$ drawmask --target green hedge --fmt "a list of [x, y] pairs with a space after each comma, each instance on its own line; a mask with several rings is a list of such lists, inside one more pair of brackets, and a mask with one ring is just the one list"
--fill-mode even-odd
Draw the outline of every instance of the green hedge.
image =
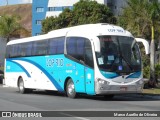
[[[150, 66], [148, 65], [149, 66], [144, 66], [143, 70], [143, 74], [144, 76], [142, 77], [147, 78], [149, 79], [150, 77]], [[155, 67], [155, 74], [156, 78], [159, 78], [160, 80], [160, 64], [156, 64]]]

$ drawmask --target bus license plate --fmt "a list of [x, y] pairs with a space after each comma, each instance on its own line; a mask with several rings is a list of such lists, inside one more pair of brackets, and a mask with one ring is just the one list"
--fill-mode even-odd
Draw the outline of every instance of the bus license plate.
[[127, 91], [127, 87], [120, 87], [120, 91]]

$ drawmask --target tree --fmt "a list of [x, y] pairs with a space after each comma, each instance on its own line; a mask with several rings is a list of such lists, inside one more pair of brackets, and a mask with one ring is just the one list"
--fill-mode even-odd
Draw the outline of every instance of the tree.
[[73, 8], [73, 16], [74, 16], [71, 23], [73, 25], [78, 25], [92, 23], [112, 23], [114, 18], [113, 14], [107, 6], [103, 4], [99, 4], [95, 1], [85, 0], [80, 0], [80, 2], [76, 3]]
[[13, 16], [3, 15], [5, 16], [1, 16], [0, 19], [0, 36], [6, 38], [7, 38], [7, 42], [9, 42], [10, 38], [16, 31], [21, 29], [22, 28], [19, 22], [20, 18], [20, 17], [12, 15]]
[[64, 10], [60, 15], [59, 14], [58, 21], [57, 20], [59, 28], [63, 28], [72, 26], [71, 23], [72, 19], [73, 21], [74, 16], [72, 10], [71, 10], [68, 8], [64, 9]]
[[[148, 83], [153, 83], [153, 87], [154, 87], [156, 82], [155, 77], [155, 32], [158, 33], [156, 36], [160, 33], [159, 29], [160, 27], [160, 21], [159, 23], [160, 17], [160, 5], [157, 0], [150, 1], [146, 0], [129, 0], [128, 3], [128, 7], [124, 8], [124, 12], [123, 12], [122, 16], [120, 16], [119, 20], [119, 24], [124, 27], [130, 31], [136, 36], [140, 36], [151, 40], [151, 44], [150, 46], [151, 50], [150, 59], [150, 82]], [[149, 35], [151, 36], [148, 36]]]
[[55, 24], [55, 19], [57, 19], [53, 16], [49, 17], [46, 18], [46, 19], [42, 21], [42, 32], [45, 33], [46, 33], [52, 30], [54, 26], [55, 29], [56, 22]]
[[160, 3], [159, 5], [158, 1], [154, 0], [155, 1], [152, 1], [150, 5], [149, 5], [147, 10], [148, 16], [147, 18], [149, 18], [145, 21], [149, 21], [148, 22], [150, 26], [151, 32], [151, 43], [150, 48], [151, 46], [151, 50], [150, 53], [151, 51], [150, 58], [150, 67], [151, 65], [150, 70], [150, 77], [151, 75], [150, 80], [152, 84], [152, 87], [155, 87], [156, 85], [155, 70], [155, 28], [158, 24], [160, 27], [159, 19], [160, 21]]
[[110, 10], [107, 6], [103, 4], [99, 4], [95, 1], [87, 0], [80, 0], [79, 2], [73, 5], [73, 9], [71, 10], [68, 8], [63, 11], [58, 17], [54, 17], [54, 16], [47, 18], [42, 22], [42, 31], [45, 33], [49, 32], [51, 30], [67, 27], [84, 24], [95, 23], [112, 23], [116, 22], [116, 18], [113, 15]]
[[70, 23], [72, 20], [73, 16], [72, 11], [68, 8], [66, 8], [58, 17], [54, 16], [48, 17], [44, 20], [42, 22], [42, 32], [45, 33], [46, 33], [52, 30], [57, 29], [63, 28], [66, 27], [71, 26]]
[[123, 9], [123, 14], [120, 16], [118, 21], [119, 25], [123, 27], [132, 32], [132, 34], [134, 34], [136, 36], [144, 36], [144, 26], [146, 26], [144, 20], [146, 16], [145, 17], [146, 10], [146, 6], [148, 2], [148, 0], [130, 0], [127, 2], [128, 6], [127, 7]]

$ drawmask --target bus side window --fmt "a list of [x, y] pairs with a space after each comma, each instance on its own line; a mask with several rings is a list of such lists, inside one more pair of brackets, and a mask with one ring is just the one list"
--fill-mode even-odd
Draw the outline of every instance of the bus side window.
[[81, 39], [77, 40], [77, 53], [78, 57], [77, 55], [78, 59], [79, 60], [80, 60], [84, 62], [84, 50], [85, 42], [85, 38], [79, 38]]
[[76, 51], [77, 47], [76, 44], [76, 40], [73, 39], [75, 38], [70, 37], [72, 38], [67, 38], [66, 46], [67, 50], [67, 54], [73, 57], [74, 59], [75, 57], [75, 56], [77, 49]]
[[25, 56], [31, 56], [32, 54], [32, 43], [34, 42], [27, 42], [25, 45], [26, 49], [25, 47]]
[[19, 57], [19, 50], [18, 46], [19, 48], [18, 44], [14, 44], [16, 45], [12, 45], [12, 49], [11, 54], [12, 56], [10, 57]]
[[60, 37], [62, 38], [58, 38], [57, 41], [57, 54], [63, 54], [64, 52], [64, 43], [65, 37]]
[[93, 68], [94, 66], [93, 57], [91, 44], [89, 40], [87, 39], [86, 38], [85, 45], [85, 64]]
[[6, 49], [6, 58], [10, 58], [11, 56], [11, 47], [13, 46], [9, 45], [8, 45]]
[[26, 49], [26, 43], [20, 43], [21, 51], [20, 49], [19, 53], [20, 51], [19, 56], [23, 56], [21, 57], [26, 56], [26, 51], [25, 53]]
[[49, 55], [53, 55], [56, 54], [56, 50], [57, 42], [55, 39], [50, 39], [49, 42], [49, 52], [48, 50], [49, 54]]
[[86, 38], [78, 37], [69, 37], [71, 38], [67, 38], [67, 44], [66, 42], [67, 46], [67, 54], [72, 57], [80, 61], [84, 61], [84, 47], [85, 41], [84, 43], [85, 39]]
[[49, 42], [49, 48], [47, 49], [49, 49], [48, 53], [51, 55], [58, 54], [63, 54], [64, 52], [64, 42], [65, 38], [64, 37], [60, 37], [58, 38], [50, 39]]
[[14, 45], [10, 45], [9, 48], [9, 52], [8, 50], [9, 55], [9, 59], [10, 58], [14, 57]]
[[47, 48], [48, 40], [43, 40], [41, 41], [34, 42], [33, 47], [33, 51], [32, 55], [46, 55], [47, 54], [47, 50], [48, 46]]

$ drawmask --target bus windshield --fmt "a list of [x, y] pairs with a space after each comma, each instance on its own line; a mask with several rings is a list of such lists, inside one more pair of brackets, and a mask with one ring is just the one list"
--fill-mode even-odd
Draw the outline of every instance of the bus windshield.
[[123, 36], [99, 36], [100, 44], [100, 52], [97, 52], [96, 54], [98, 66], [100, 70], [112, 72], [121, 73], [129, 73], [139, 71], [141, 71], [141, 58], [139, 48], [137, 44], [134, 39], [135, 38]]

